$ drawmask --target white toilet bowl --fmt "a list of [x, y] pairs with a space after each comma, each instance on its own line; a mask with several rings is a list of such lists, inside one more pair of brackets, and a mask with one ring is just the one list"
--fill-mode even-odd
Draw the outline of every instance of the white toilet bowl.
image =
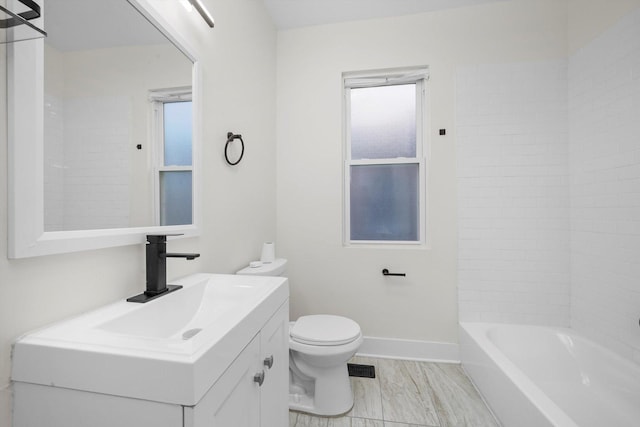
[[[297, 321], [290, 323], [289, 334], [289, 405], [290, 409], [319, 415], [328, 416], [343, 414], [352, 408], [354, 400], [348, 373], [347, 362], [355, 355], [363, 340], [359, 325], [354, 321], [345, 317], [329, 315], [301, 316]], [[249, 275], [279, 276], [286, 270], [287, 259], [276, 259], [271, 263], [260, 264], [240, 270], [236, 274]]]
[[290, 323], [290, 388], [289, 405], [290, 409], [326, 416], [343, 414], [353, 407], [353, 394], [348, 374], [347, 363], [357, 351], [363, 340], [359, 325], [352, 320], [341, 316], [323, 315], [301, 316], [298, 321]]

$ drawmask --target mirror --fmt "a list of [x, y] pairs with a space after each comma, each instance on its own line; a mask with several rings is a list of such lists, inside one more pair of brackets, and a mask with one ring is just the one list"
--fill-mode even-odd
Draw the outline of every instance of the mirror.
[[99, 0], [47, 0], [44, 15], [47, 39], [14, 43], [8, 51], [10, 148], [9, 153], [10, 203], [10, 257], [31, 256], [143, 242], [145, 234], [160, 232], [196, 234], [198, 213], [197, 182], [197, 160], [199, 127], [198, 64], [192, 49], [145, 0], [106, 2]]
[[[175, 207], [191, 206], [191, 86], [192, 62], [142, 15], [125, 1], [107, 2], [100, 0], [46, 0], [46, 25], [48, 36], [44, 42], [44, 231], [118, 228], [192, 224], [191, 210], [174, 213]], [[165, 171], [163, 167], [184, 166], [179, 170]]]

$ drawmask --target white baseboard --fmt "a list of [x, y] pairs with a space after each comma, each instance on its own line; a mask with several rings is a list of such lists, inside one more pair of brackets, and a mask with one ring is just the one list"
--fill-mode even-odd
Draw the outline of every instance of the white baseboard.
[[365, 336], [362, 344], [357, 353], [358, 356], [362, 356], [399, 359], [437, 362], [448, 363], [460, 363], [459, 346], [457, 343], [436, 342], [388, 338], [370, 337]]

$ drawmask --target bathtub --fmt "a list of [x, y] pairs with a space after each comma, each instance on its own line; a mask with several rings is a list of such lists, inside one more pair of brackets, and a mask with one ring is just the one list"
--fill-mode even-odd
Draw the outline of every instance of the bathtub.
[[504, 427], [604, 427], [640, 427], [640, 366], [581, 336], [571, 329], [554, 328], [538, 326], [483, 323], [460, 323], [460, 354], [464, 368]]

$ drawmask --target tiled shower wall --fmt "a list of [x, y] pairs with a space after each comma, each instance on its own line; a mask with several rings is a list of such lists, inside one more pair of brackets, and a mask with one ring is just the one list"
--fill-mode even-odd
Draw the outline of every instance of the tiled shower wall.
[[461, 321], [487, 321], [569, 325], [570, 280], [569, 269], [569, 197], [567, 129], [567, 61], [544, 62], [471, 66], [459, 69], [457, 77], [457, 140], [459, 209], [458, 266], [459, 317]]
[[606, 32], [570, 57], [568, 70], [569, 80], [571, 203], [571, 249], [572, 273], [571, 296], [571, 322], [572, 326], [640, 364], [640, 328], [638, 322], [640, 315], [640, 9], [624, 18]]
[[640, 10], [636, 10], [570, 57], [569, 62], [481, 66], [459, 69], [457, 81], [457, 106], [459, 198], [459, 315], [461, 321], [493, 321], [569, 325], [628, 358], [640, 363], [640, 128]]
[[64, 111], [64, 104], [60, 98], [46, 93], [44, 99], [44, 122], [45, 136], [43, 169], [44, 177], [44, 230], [49, 231], [57, 231], [64, 230]]
[[45, 231], [129, 227], [129, 188], [129, 162], [131, 107], [129, 98], [112, 96], [61, 99], [48, 95], [45, 110], [46, 141], [45, 148], [45, 184], [47, 188], [45, 204]]

